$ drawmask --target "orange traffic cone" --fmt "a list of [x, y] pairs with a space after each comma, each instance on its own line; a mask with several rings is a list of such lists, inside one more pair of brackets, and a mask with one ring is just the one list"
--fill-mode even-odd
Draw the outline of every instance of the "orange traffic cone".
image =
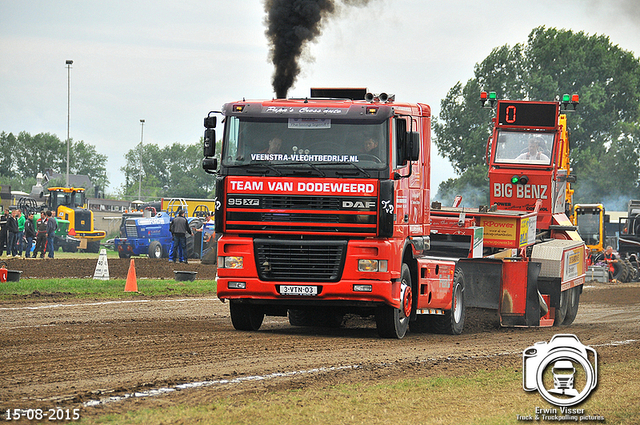
[[134, 259], [131, 259], [130, 265], [124, 291], [127, 292], [138, 292], [137, 284], [137, 280], [136, 276]]

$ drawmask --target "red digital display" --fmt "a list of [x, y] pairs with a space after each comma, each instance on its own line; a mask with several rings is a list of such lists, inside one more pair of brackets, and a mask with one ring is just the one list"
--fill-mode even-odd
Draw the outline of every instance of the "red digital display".
[[502, 126], [517, 127], [533, 127], [554, 128], [557, 124], [558, 104], [553, 102], [542, 102], [538, 103], [526, 102], [502, 101], [498, 101], [498, 108], [497, 123]]

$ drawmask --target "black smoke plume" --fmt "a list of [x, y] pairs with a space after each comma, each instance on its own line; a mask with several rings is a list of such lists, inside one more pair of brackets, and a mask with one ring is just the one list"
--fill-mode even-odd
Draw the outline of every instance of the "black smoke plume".
[[[333, 0], [265, 0], [265, 10], [267, 15], [265, 21], [267, 28], [266, 33], [271, 45], [270, 58], [275, 67], [272, 83], [277, 98], [286, 98], [287, 92], [293, 85], [300, 72], [299, 60], [306, 44], [321, 34], [323, 22], [339, 10], [339, 5]], [[370, 0], [343, 0], [343, 4], [362, 6], [367, 4]]]

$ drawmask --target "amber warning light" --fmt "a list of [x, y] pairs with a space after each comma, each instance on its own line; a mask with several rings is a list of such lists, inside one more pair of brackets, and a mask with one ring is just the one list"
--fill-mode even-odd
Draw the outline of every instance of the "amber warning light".
[[375, 107], [367, 107], [366, 110], [366, 115], [373, 115], [377, 114], [379, 108]]

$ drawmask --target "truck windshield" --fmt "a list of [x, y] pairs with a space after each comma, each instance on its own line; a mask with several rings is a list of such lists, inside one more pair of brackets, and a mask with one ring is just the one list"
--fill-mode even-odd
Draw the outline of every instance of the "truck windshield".
[[83, 207], [84, 205], [85, 192], [81, 191], [79, 191], [75, 193], [75, 203], [74, 207]]
[[592, 214], [590, 211], [585, 214], [577, 214], [577, 229], [579, 234], [587, 245], [598, 245], [600, 242], [600, 214]]
[[388, 121], [380, 123], [330, 119], [301, 119], [285, 118], [271, 119], [241, 118], [231, 116], [226, 118], [224, 144], [222, 156], [222, 165], [230, 167], [253, 164], [279, 168], [304, 163], [314, 167], [347, 165], [351, 167], [355, 165], [362, 169], [383, 169], [387, 167], [389, 151], [387, 140], [389, 136]]
[[532, 164], [537, 165], [550, 165], [551, 161], [551, 156], [553, 151], [554, 133], [527, 132], [499, 131], [494, 162], [499, 163]]

